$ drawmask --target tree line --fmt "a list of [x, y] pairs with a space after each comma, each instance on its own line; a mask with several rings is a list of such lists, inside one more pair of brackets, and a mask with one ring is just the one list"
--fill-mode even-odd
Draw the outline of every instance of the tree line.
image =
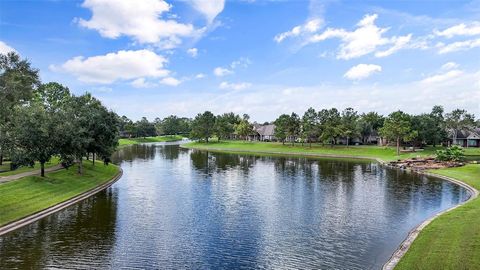
[[90, 94], [76, 95], [72, 94], [68, 88], [56, 82], [42, 83], [39, 78], [39, 70], [32, 67], [28, 61], [20, 58], [18, 54], [11, 52], [7, 54], [0, 54], [0, 166], [6, 156], [11, 160], [11, 169], [21, 166], [33, 166], [36, 161], [40, 164], [42, 178], [45, 174], [45, 164], [54, 156], [58, 156], [65, 167], [78, 163], [78, 173], [83, 174], [82, 160], [91, 157], [94, 165], [96, 158], [102, 159], [106, 164], [118, 144], [118, 135], [119, 117], [113, 112], [109, 110], [97, 99]]

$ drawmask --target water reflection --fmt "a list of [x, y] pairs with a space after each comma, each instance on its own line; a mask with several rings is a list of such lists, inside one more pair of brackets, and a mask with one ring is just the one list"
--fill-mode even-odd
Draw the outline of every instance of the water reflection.
[[111, 158], [124, 169], [124, 176], [111, 189], [92, 198], [22, 229], [0, 238], [0, 269], [49, 268], [140, 268], [144, 269], [179, 268], [209, 269], [254, 268], [334, 268], [353, 269], [380, 268], [411, 228], [435, 213], [458, 203], [469, 196], [464, 189], [453, 184], [428, 177], [385, 168], [369, 161], [278, 157], [228, 154], [186, 150], [174, 145], [147, 144], [124, 147]]

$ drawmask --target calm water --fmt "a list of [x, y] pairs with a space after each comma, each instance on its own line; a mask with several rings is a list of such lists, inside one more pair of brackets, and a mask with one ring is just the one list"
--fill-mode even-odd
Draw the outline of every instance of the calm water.
[[175, 145], [137, 145], [120, 150], [114, 157], [115, 162], [121, 165], [125, 175], [109, 189], [81, 203], [0, 238], [0, 269], [36, 269], [40, 268], [81, 269], [231, 269], [235, 268], [300, 269], [334, 268], [339, 269], [377, 269], [381, 267], [412, 228], [435, 213], [455, 205], [469, 196], [467, 191], [451, 183], [427, 177], [384, 168], [375, 163], [355, 160], [344, 160], [268, 157], [212, 153], [182, 149]]

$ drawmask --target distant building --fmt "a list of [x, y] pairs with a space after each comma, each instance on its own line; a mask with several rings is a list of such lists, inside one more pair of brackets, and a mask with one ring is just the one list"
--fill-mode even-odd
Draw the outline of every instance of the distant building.
[[476, 128], [468, 130], [466, 129], [458, 130], [456, 135], [456, 139], [457, 140], [453, 141], [454, 133], [452, 129], [449, 133], [449, 142], [454, 145], [458, 145], [464, 147], [480, 147], [480, 128]]
[[261, 124], [254, 123], [253, 126], [253, 130], [254, 130], [253, 134], [249, 136], [250, 140], [263, 141], [275, 141], [276, 139], [274, 135], [275, 128], [275, 124], [265, 124], [261, 125]]

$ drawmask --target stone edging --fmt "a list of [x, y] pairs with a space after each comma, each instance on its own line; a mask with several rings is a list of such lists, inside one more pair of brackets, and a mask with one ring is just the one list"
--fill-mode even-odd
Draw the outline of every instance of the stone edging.
[[[420, 171], [413, 171], [417, 173], [442, 179], [456, 184], [468, 190], [471, 194], [469, 199], [448, 209], [442, 211], [429, 218], [411, 230], [404, 241], [400, 245], [387, 262], [383, 265], [382, 270], [393, 270], [400, 260], [406, 253], [417, 237], [422, 230], [435, 219], [443, 214], [453, 210], [471, 201], [479, 196], [479, 191], [471, 186], [461, 181], [446, 176]], [[258, 153], [263, 154], [274, 154], [298, 156], [321, 157], [344, 158], [351, 158], [375, 160], [382, 165], [391, 168], [400, 169], [396, 167], [388, 165], [388, 163], [378, 158], [359, 156], [336, 155], [328, 154], [300, 153], [294, 152], [284, 153], [286, 152], [264, 151], [238, 150], [225, 148], [199, 148], [184, 146], [179, 147], [190, 149], [209, 151], [230, 152]]]
[[461, 181], [449, 177], [431, 173], [423, 172], [418, 172], [421, 174], [436, 177], [447, 181], [452, 182], [468, 190], [471, 194], [469, 199], [463, 202], [452, 207], [442, 211], [429, 218], [414, 228], [410, 231], [407, 237], [400, 245], [387, 262], [383, 265], [382, 270], [390, 270], [394, 269], [397, 264], [406, 253], [415, 240], [423, 229], [428, 225], [435, 219], [440, 216], [457, 208], [478, 197], [479, 191], [471, 186]]
[[99, 186], [93, 188], [67, 200], [25, 217], [0, 227], [0, 236], [20, 228], [52, 214], [68, 207], [88, 198], [97, 193], [107, 188], [117, 181], [123, 175], [123, 171], [119, 166], [119, 172], [112, 178], [107, 182]]

